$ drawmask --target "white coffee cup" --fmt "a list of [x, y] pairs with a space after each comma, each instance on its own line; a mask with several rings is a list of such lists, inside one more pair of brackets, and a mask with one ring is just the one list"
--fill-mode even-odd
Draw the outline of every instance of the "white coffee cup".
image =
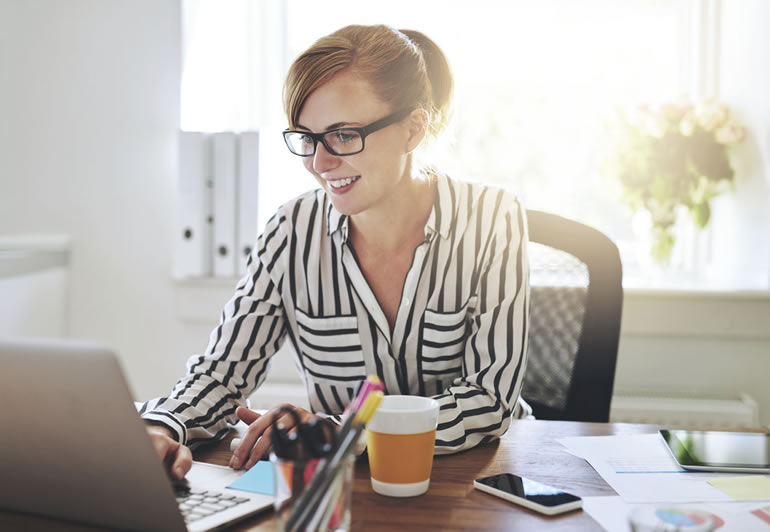
[[396, 497], [407, 497], [421, 495], [428, 490], [432, 468], [439, 408], [438, 401], [427, 397], [398, 395], [385, 396], [374, 416], [367, 426], [367, 449], [370, 467], [372, 489], [379, 494]]

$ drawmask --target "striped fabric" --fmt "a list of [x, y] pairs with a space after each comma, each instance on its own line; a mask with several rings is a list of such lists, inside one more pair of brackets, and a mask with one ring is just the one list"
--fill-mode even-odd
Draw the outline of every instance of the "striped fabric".
[[417, 247], [404, 285], [399, 311], [392, 331], [348, 244], [349, 218], [335, 210], [322, 190], [312, 191], [282, 206], [267, 225], [249, 260], [248, 272], [225, 307], [218, 327], [212, 332], [205, 354], [191, 357], [185, 375], [167, 397], [148, 401], [141, 412], [144, 418], [165, 424], [190, 446], [224, 435], [236, 419], [234, 411], [265, 380], [270, 358], [287, 338], [294, 347], [296, 364], [306, 384], [312, 410], [327, 414], [341, 414], [367, 375], [375, 374], [384, 382], [386, 393], [433, 396], [441, 403], [435, 453], [457, 452], [497, 438], [507, 430], [521, 388], [526, 352], [529, 290], [524, 211], [515, 197], [505, 191], [475, 184], [462, 183], [438, 176], [436, 200], [425, 229], [425, 241]]

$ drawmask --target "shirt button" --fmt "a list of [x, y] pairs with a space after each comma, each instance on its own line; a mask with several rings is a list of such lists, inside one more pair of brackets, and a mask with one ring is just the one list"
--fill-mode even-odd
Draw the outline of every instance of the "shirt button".
[[407, 297], [405, 300], [404, 298], [403, 306], [407, 307], [408, 305], [409, 307], [410, 301]]

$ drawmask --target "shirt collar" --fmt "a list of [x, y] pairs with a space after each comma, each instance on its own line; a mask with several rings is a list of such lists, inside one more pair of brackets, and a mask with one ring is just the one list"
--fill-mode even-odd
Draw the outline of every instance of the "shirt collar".
[[342, 240], [344, 243], [347, 239], [349, 231], [349, 217], [341, 213], [335, 209], [331, 201], [330, 201], [326, 195], [327, 209], [327, 234], [330, 236], [339, 231], [342, 236]]
[[[437, 182], [435, 200], [425, 227], [426, 236], [437, 233], [444, 239], [449, 238], [451, 228], [456, 223], [458, 204], [459, 206], [458, 190], [449, 183], [449, 178], [444, 174], [437, 172], [435, 176]], [[339, 231], [343, 242], [347, 240], [349, 232], [349, 216], [343, 214], [336, 210], [327, 195], [327, 234], [330, 236]]]
[[451, 189], [448, 177], [442, 173], [436, 172], [435, 176], [436, 182], [436, 193], [434, 203], [426, 225], [426, 236], [437, 232], [442, 238], [447, 239], [450, 233], [451, 227], [456, 216], [456, 203], [453, 199], [455, 195]]

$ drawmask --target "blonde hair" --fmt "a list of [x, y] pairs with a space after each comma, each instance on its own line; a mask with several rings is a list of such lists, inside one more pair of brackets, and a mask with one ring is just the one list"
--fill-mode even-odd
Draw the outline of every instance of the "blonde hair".
[[351, 69], [370, 83], [379, 99], [391, 105], [393, 111], [405, 108], [426, 110], [428, 117], [428, 134], [434, 138], [445, 128], [450, 119], [453, 88], [453, 77], [447, 60], [441, 49], [430, 39], [422, 33], [412, 30], [397, 30], [385, 25], [350, 25], [320, 39], [294, 60], [288, 72], [284, 86], [284, 109], [288, 119], [290, 128], [296, 128], [303, 105], [310, 93], [331, 79], [335, 74], [346, 69]]

